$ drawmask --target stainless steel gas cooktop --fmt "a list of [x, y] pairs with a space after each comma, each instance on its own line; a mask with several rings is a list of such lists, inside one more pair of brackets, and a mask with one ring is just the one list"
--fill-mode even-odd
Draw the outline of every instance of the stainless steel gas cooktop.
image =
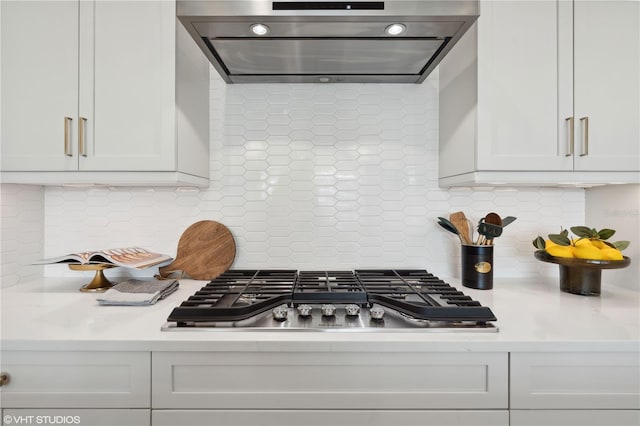
[[490, 310], [425, 270], [402, 270], [309, 271], [283, 270], [230, 270], [210, 282], [172, 311], [162, 331], [192, 330], [312, 331], [413, 331], [417, 329], [433, 331], [497, 331], [496, 318]]

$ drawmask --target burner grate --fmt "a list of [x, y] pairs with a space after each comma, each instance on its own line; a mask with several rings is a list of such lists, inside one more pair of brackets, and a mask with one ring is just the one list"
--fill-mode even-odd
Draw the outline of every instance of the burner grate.
[[293, 294], [293, 301], [295, 305], [306, 303], [306, 304], [321, 303], [351, 303], [366, 306], [368, 302], [367, 295], [362, 286], [355, 277], [352, 271], [300, 271], [298, 276]]
[[356, 270], [355, 275], [367, 292], [369, 303], [375, 303], [394, 309], [413, 318], [432, 321], [459, 321], [484, 323], [497, 320], [490, 309], [482, 306], [477, 302], [425, 270]]
[[178, 325], [185, 326], [190, 322], [227, 321], [236, 321], [249, 318], [259, 313], [263, 312], [290, 301], [297, 274], [297, 270], [232, 270], [224, 273], [207, 284], [172, 311], [167, 321], [176, 321]]

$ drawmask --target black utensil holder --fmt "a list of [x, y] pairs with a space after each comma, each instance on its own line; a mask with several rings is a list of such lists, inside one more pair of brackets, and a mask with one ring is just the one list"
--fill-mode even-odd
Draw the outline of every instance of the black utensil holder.
[[463, 286], [470, 288], [484, 290], [488, 290], [493, 288], [493, 245], [461, 245], [461, 262], [462, 270], [461, 279]]

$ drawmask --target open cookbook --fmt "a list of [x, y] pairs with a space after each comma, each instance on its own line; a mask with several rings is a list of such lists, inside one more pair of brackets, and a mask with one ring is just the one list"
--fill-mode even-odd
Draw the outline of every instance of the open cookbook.
[[124, 248], [117, 248], [68, 254], [63, 256], [39, 260], [32, 264], [54, 264], [58, 263], [75, 264], [108, 264], [123, 267], [142, 269], [156, 265], [172, 259], [169, 255], [152, 252], [143, 248], [137, 247], [128, 247]]

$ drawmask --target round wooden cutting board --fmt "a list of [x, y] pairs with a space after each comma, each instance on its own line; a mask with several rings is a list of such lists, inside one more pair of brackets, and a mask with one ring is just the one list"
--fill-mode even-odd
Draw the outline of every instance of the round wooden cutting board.
[[176, 259], [168, 265], [159, 268], [160, 277], [166, 277], [171, 273], [180, 271], [194, 279], [201, 280], [212, 280], [230, 268], [235, 258], [236, 248], [233, 236], [227, 227], [215, 221], [205, 220], [194, 223], [185, 230], [180, 238], [177, 249]]

